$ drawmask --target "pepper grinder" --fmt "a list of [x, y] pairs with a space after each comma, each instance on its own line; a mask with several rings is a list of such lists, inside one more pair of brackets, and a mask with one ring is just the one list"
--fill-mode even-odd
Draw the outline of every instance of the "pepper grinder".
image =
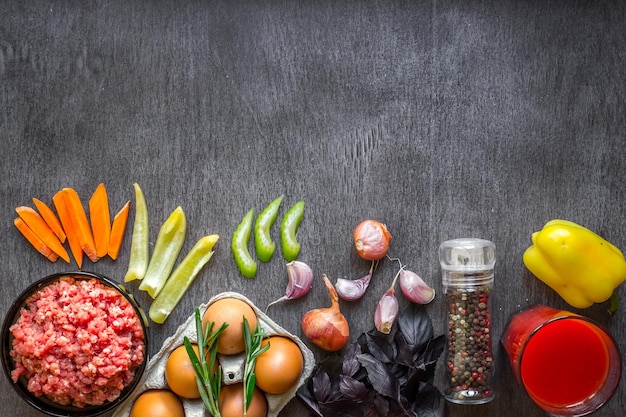
[[495, 244], [488, 240], [472, 238], [462, 238], [445, 241], [440, 245], [439, 255], [442, 272], [442, 282], [446, 300], [447, 318], [447, 343], [445, 358], [446, 385], [444, 389], [444, 397], [451, 402], [461, 404], [484, 404], [494, 399], [495, 395], [492, 385], [492, 379], [494, 371], [494, 363], [492, 351], [491, 310], [490, 300], [494, 282], [495, 252]]

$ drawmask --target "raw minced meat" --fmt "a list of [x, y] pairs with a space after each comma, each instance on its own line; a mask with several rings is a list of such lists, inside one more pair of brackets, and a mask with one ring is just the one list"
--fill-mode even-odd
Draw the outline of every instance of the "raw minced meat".
[[11, 355], [17, 366], [12, 372], [12, 378], [15, 383], [22, 376], [26, 377], [28, 390], [38, 396], [44, 395], [56, 403], [81, 407], [88, 405], [99, 405], [117, 398], [123, 389], [133, 379], [136, 369], [144, 360], [145, 350], [143, 329], [140, 319], [127, 299], [114, 289], [101, 283], [95, 279], [84, 280], [65, 277], [52, 284], [42, 288], [28, 300], [17, 321], [10, 328], [14, 338]]

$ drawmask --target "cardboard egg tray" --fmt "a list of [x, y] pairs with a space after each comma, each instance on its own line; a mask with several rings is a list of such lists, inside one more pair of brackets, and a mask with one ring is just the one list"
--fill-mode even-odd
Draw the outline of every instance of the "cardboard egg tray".
[[[140, 383], [130, 396], [117, 409], [112, 417], [129, 417], [131, 408], [136, 398], [142, 393], [151, 389], [168, 389], [164, 370], [169, 355], [174, 349], [183, 344], [183, 339], [186, 335], [192, 342], [196, 342], [195, 311], [177, 330], [174, 335], [165, 340], [159, 352], [150, 359]], [[279, 413], [295, 395], [298, 388], [303, 385], [313, 371], [315, 360], [312, 352], [298, 337], [288, 332], [272, 320], [243, 295], [233, 292], [223, 292], [210, 299], [208, 303], [199, 306], [202, 315], [208, 306], [219, 299], [232, 297], [242, 300], [249, 304], [256, 313], [258, 322], [268, 336], [280, 335], [291, 338], [300, 347], [304, 360], [304, 369], [297, 384], [284, 394], [266, 394], [268, 406], [268, 417], [277, 417]], [[220, 363], [223, 369], [223, 383], [227, 385], [242, 381], [245, 353], [235, 355], [218, 355]], [[193, 400], [181, 398], [185, 411], [186, 417], [205, 417], [205, 409], [201, 399]]]

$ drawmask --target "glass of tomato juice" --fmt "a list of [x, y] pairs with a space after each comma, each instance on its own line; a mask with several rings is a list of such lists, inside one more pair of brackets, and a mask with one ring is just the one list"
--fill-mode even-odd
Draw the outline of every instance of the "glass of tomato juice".
[[550, 415], [571, 417], [589, 415], [607, 402], [616, 391], [621, 375], [621, 364], [620, 353], [615, 341], [609, 333], [591, 319], [566, 311], [538, 305], [518, 313], [512, 317], [502, 337], [502, 344], [507, 353], [515, 375], [524, 389], [534, 402]]

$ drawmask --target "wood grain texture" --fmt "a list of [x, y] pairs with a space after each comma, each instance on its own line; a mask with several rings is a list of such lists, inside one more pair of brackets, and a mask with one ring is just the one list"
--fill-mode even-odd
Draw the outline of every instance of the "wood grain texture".
[[[260, 210], [276, 196], [284, 193], [283, 211], [300, 198], [307, 204], [299, 236], [303, 247], [301, 259], [312, 266], [317, 276], [360, 277], [370, 268], [352, 250], [351, 231], [364, 217], [385, 221], [394, 236], [390, 253], [437, 288], [439, 296], [428, 308], [436, 328], [443, 333], [444, 310], [437, 253], [439, 243], [452, 237], [475, 236], [493, 240], [498, 247], [493, 331], [498, 339], [511, 313], [537, 302], [566, 308], [562, 300], [530, 275], [520, 260], [532, 233], [552, 218], [565, 218], [590, 227], [621, 248], [626, 248], [626, 150], [624, 136], [626, 129], [626, 6], [620, 2], [506, 1], [327, 2], [247, 1], [102, 1], [91, 4], [7, 0], [0, 4], [0, 122], [2, 162], [0, 166], [0, 309], [3, 316], [18, 293], [36, 278], [66, 269], [39, 256], [12, 226], [14, 208], [38, 198], [47, 203], [61, 187], [74, 187], [85, 200], [101, 181], [107, 186], [111, 207], [120, 207], [133, 196], [133, 181], [143, 188], [150, 214], [152, 243], [166, 217], [178, 204], [185, 209], [189, 228], [184, 252], [204, 233], [221, 235], [214, 257], [165, 324], [150, 326], [152, 353], [198, 305], [223, 290], [239, 291], [261, 307], [282, 295], [287, 278], [281, 257], [260, 266], [258, 278], [248, 281], [237, 274], [229, 249], [230, 235], [248, 208]], [[517, 385], [497, 344], [497, 399], [480, 407], [447, 406], [447, 415], [454, 417], [542, 417]], [[355, 336], [373, 326], [374, 305], [393, 279], [396, 263], [384, 262], [363, 300], [342, 306]], [[319, 280], [307, 298], [271, 307], [270, 315], [288, 330], [302, 337], [298, 319], [309, 309], [328, 305], [328, 295]], [[123, 279], [131, 240], [127, 234], [117, 261], [86, 262], [84, 269]], [[626, 352], [625, 314], [607, 317], [604, 304], [582, 311], [610, 328]], [[16, 416], [39, 416], [18, 398], [6, 378], [1, 378], [0, 401]], [[626, 408], [626, 384], [622, 382], [615, 397], [596, 416], [619, 417]], [[298, 401], [292, 401], [281, 415], [306, 415]], [[131, 284], [131, 291], [147, 307], [149, 299]]]

